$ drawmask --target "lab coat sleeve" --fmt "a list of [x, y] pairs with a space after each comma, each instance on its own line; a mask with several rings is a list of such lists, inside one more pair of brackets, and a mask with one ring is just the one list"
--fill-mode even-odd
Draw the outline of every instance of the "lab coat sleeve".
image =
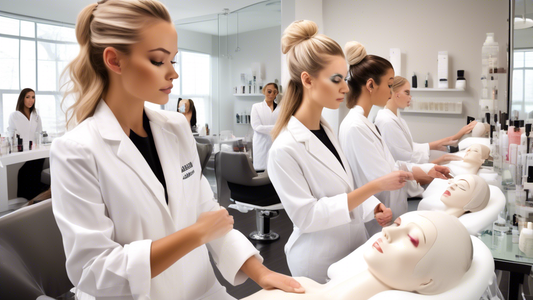
[[251, 125], [254, 131], [256, 131], [263, 134], [270, 135], [271, 130], [274, 128], [274, 125], [263, 125], [261, 120], [259, 111], [258, 110], [257, 105], [252, 106], [251, 117]]
[[[226, 280], [233, 285], [238, 285], [243, 283], [249, 278], [244, 272], [240, 270], [242, 266], [250, 257], [254, 256], [262, 263], [263, 259], [259, 252], [243, 234], [237, 230], [233, 229], [224, 236], [208, 243], [207, 246], [218, 269]], [[202, 174], [201, 179], [200, 198], [201, 200], [199, 212], [212, 211], [220, 209], [219, 205], [215, 200], [210, 186], [206, 178]]]
[[413, 153], [412, 162], [421, 164], [429, 162], [430, 148], [429, 143], [424, 143], [420, 144], [420, 143], [413, 142]]
[[10, 114], [8, 124], [7, 130], [9, 135], [8, 136], [12, 138], [16, 129], [15, 118], [15, 116], [14, 113]]
[[429, 149], [427, 152], [427, 157], [422, 156], [424, 153], [419, 150], [414, 150], [416, 146], [414, 144], [412, 150], [410, 142], [405, 135], [401, 128], [397, 123], [393, 122], [387, 122], [387, 123], [379, 127], [379, 129], [389, 149], [395, 160], [397, 160], [415, 163], [424, 163], [428, 162], [429, 158]]
[[[38, 133], [42, 132], [42, 120], [40, 116], [38, 114], [37, 119], [37, 125], [36, 132]], [[31, 137], [32, 139], [35, 137]]]
[[50, 151], [51, 171], [54, 175], [51, 179], [53, 212], [62, 236], [66, 257], [66, 269], [70, 280], [80, 290], [96, 297], [133, 297], [133, 299], [148, 299], [150, 292], [151, 277], [150, 260], [151, 240], [141, 240], [122, 245], [113, 240], [114, 230], [113, 221], [106, 215], [106, 207], [101, 196], [97, 172], [97, 165], [91, 152], [83, 146], [73, 141], [61, 138], [54, 141]]
[[295, 226], [299, 228], [301, 232], [306, 233], [324, 230], [348, 223], [352, 220], [348, 207], [347, 192], [330, 197], [323, 197], [319, 199], [314, 197], [301, 169], [293, 155], [298, 155], [295, 153], [289, 153], [290, 149], [271, 148], [268, 161], [268, 171], [270, 179], [287, 213]]

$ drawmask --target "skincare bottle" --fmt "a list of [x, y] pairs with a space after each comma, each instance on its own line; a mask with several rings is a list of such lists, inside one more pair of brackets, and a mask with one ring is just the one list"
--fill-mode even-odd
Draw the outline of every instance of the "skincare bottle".
[[522, 231], [520, 232], [519, 241], [519, 248], [525, 255], [529, 257], [533, 257], [533, 223], [529, 222], [527, 224], [527, 229], [526, 227], [522, 228]]
[[23, 139], [19, 137], [17, 141], [18, 143], [18, 144], [17, 148], [18, 152], [23, 152]]
[[417, 88], [417, 78], [416, 73], [413, 73], [412, 80], [412, 88]]
[[427, 73], [425, 81], [425, 88], [428, 88], [428, 83], [429, 73]]
[[527, 124], [526, 123], [524, 132], [521, 136], [521, 142], [520, 144], [524, 153], [529, 153], [529, 135], [531, 131], [531, 124]]
[[457, 70], [457, 74], [456, 87], [458, 89], [465, 89], [466, 87], [466, 81], [464, 77], [464, 70]]
[[509, 152], [511, 148], [511, 145], [520, 145], [521, 143], [521, 134], [520, 130], [519, 121], [517, 120], [516, 119], [513, 123], [514, 126], [513, 126], [509, 129], [508, 134]]

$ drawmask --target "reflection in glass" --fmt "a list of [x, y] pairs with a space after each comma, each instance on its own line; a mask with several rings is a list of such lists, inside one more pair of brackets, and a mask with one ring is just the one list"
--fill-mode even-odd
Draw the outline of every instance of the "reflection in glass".
[[[19, 39], [6, 38], [0, 37], [0, 44], [2, 47], [0, 50], [0, 89], [10, 89], [19, 90]], [[2, 26], [0, 23], [0, 28]]]
[[52, 95], [42, 95], [37, 94], [35, 98], [36, 98], [35, 105], [38, 113], [41, 118], [42, 122], [42, 126], [43, 130], [49, 133], [53, 133], [57, 132], [57, 117], [56, 100], [56, 96]]
[[514, 71], [513, 69], [513, 92], [512, 99], [513, 103], [523, 102], [523, 70], [519, 69], [519, 70], [515, 69]]
[[20, 35], [24, 37], [35, 38], [35, 23], [21, 20], [21, 31]]
[[16, 110], [16, 102], [17, 104], [19, 94], [2, 94], [2, 98], [3, 104], [2, 102], [3, 122], [2, 126], [3, 124], [2, 132], [8, 131], [7, 130], [8, 125], [9, 121], [9, 118], [10, 114]]

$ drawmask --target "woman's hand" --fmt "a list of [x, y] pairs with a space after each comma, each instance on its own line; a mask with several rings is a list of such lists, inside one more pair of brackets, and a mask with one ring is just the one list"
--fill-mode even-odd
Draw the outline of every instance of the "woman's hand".
[[414, 180], [413, 174], [409, 172], [403, 171], [395, 171], [374, 180], [380, 191], [391, 191], [396, 190], [402, 188], [407, 180]]
[[459, 161], [463, 159], [462, 157], [456, 155], [450, 154], [445, 154], [431, 162], [431, 163], [439, 165], [446, 164], [450, 162], [451, 161]]
[[255, 256], [252, 256], [244, 263], [241, 269], [250, 278], [256, 282], [260, 286], [264, 289], [268, 290], [273, 289], [278, 289], [282, 290], [286, 292], [297, 293], [304, 293], [305, 289], [301, 285], [300, 283], [293, 278], [270, 270], [263, 265]]
[[391, 223], [392, 219], [392, 213], [391, 209], [386, 207], [384, 204], [380, 203], [375, 207], [374, 212], [375, 218], [380, 226], [384, 227], [389, 225]]
[[437, 165], [435, 165], [428, 173], [429, 176], [433, 178], [446, 179], [452, 178], [449, 173], [450, 173], [450, 169], [448, 167]]
[[477, 121], [472, 121], [472, 122], [467, 125], [466, 125], [459, 130], [455, 137], [456, 137], [457, 140], [461, 138], [462, 136], [471, 132], [476, 125], [477, 123]]
[[454, 137], [449, 137], [430, 143], [430, 149], [433, 150], [443, 151], [447, 151], [447, 146], [450, 145], [457, 145], [458, 141], [458, 139], [454, 139]]
[[207, 243], [223, 236], [233, 229], [234, 219], [228, 212], [225, 208], [221, 207], [221, 209], [216, 211], [212, 211], [201, 213], [195, 225], [198, 226], [199, 232], [203, 235], [202, 240], [203, 244]]

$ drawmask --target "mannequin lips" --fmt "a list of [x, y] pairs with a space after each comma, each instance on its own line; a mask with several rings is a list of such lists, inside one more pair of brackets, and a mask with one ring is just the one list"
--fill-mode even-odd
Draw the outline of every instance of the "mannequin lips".
[[447, 190], [442, 194], [447, 197], [451, 196], [451, 193]]
[[379, 242], [383, 242], [382, 241], [380, 237], [373, 245], [374, 248], [381, 253], [383, 253], [383, 251], [380, 245], [379, 246]]

